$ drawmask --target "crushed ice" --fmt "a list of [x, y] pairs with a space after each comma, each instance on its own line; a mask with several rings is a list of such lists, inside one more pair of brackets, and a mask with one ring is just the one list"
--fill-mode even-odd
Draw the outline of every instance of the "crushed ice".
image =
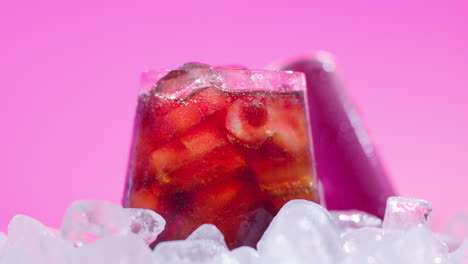
[[[465, 237], [451, 238], [449, 247], [444, 239], [430, 230], [428, 223], [432, 207], [429, 202], [398, 197], [392, 197], [388, 199], [384, 222], [371, 215], [357, 211], [329, 211], [314, 203], [303, 200], [294, 200], [287, 203], [273, 220], [257, 245], [258, 250], [248, 247], [241, 247], [230, 251], [227, 247], [222, 234], [216, 227], [210, 224], [202, 225], [185, 240], [159, 243], [152, 251], [148, 245], [154, 241], [165, 226], [165, 220], [159, 215], [147, 209], [127, 209], [102, 201], [76, 201], [67, 211], [60, 231], [46, 227], [38, 221], [23, 215], [15, 216], [10, 222], [8, 228], [8, 236], [0, 232], [0, 264], [61, 264], [65, 263], [76, 264], [86, 263], [95, 264], [170, 264], [174, 263], [201, 264], [298, 264], [304, 263], [325, 264], [464, 264], [468, 263], [468, 241]], [[466, 227], [468, 223], [466, 218], [459, 218], [457, 225]]]

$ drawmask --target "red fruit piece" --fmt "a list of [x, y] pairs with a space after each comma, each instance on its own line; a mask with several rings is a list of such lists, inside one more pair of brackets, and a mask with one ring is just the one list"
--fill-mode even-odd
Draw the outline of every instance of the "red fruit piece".
[[183, 135], [180, 140], [189, 152], [191, 156], [198, 157], [207, 153], [217, 148], [227, 144], [227, 141], [225, 135], [215, 127], [211, 125], [206, 124], [206, 125], [199, 126]]
[[199, 92], [193, 95], [189, 100], [193, 102], [199, 107], [200, 111], [205, 117], [213, 113], [226, 107], [230, 102], [230, 98], [227, 93], [214, 87], [209, 87], [199, 91]]
[[308, 128], [304, 105], [302, 101], [302, 95], [295, 93], [272, 94], [262, 93], [258, 93], [254, 96], [245, 96], [237, 100], [229, 107], [226, 119], [226, 128], [231, 133], [233, 141], [247, 147], [251, 147], [258, 148], [269, 138], [286, 152], [295, 153], [308, 149], [309, 145], [309, 139]]
[[187, 163], [183, 166], [169, 174], [170, 181], [167, 185], [171, 188], [172, 191], [188, 191], [225, 180], [236, 175], [237, 171], [247, 166], [244, 159], [234, 147], [230, 145], [226, 145], [215, 150], [200, 158]]
[[273, 217], [272, 209], [270, 211], [270, 205], [258, 188], [256, 184], [251, 183], [243, 185], [241, 192], [231, 204], [226, 208], [222, 214], [218, 214], [217, 218], [213, 220], [213, 224], [219, 227], [224, 235], [227, 244], [230, 249], [236, 248], [243, 245], [254, 247], [265, 231]]
[[178, 168], [188, 161], [192, 158], [189, 153], [185, 147], [179, 140], [175, 139], [168, 143], [153, 151], [149, 157], [149, 167], [150, 175], [153, 175], [157, 183], [162, 186], [170, 182], [171, 180], [168, 175], [170, 173]]
[[163, 110], [159, 107], [154, 107], [154, 98], [147, 94], [142, 94], [139, 99], [136, 118], [134, 123], [134, 133], [130, 158], [129, 163], [127, 181], [127, 188], [132, 190], [151, 183], [153, 179], [148, 172], [148, 157], [154, 149], [158, 147], [164, 136], [164, 127], [156, 127], [155, 122], [161, 120], [154, 118], [156, 112]]
[[165, 228], [167, 229], [157, 238], [162, 241], [184, 239], [199, 226], [206, 223], [211, 223], [215, 220], [217, 216], [222, 214], [229, 204], [233, 202], [235, 198], [239, 195], [242, 189], [243, 182], [239, 180], [234, 179], [229, 181], [207, 187], [199, 191], [192, 194], [191, 202], [186, 210], [180, 214], [178, 218]]
[[260, 127], [264, 125], [266, 123], [268, 116], [267, 110], [263, 103], [262, 103], [258, 101], [255, 101], [250, 104], [244, 107], [242, 112], [243, 118], [250, 125], [254, 127]]
[[170, 122], [167, 117], [174, 110], [183, 105], [181, 101], [161, 97], [151, 94], [141, 94], [137, 112], [137, 119], [138, 123], [136, 127], [143, 129], [146, 131], [142, 136], [143, 136], [159, 145], [178, 134], [174, 133], [178, 131], [176, 124]]
[[199, 90], [183, 100], [172, 99], [161, 96], [157, 94], [145, 94], [141, 95], [137, 112], [136, 128], [143, 128], [149, 132], [141, 136], [147, 137], [159, 145], [171, 139], [184, 133], [219, 111], [225, 109], [229, 103], [229, 98], [226, 93], [214, 87], [210, 87]]
[[161, 204], [160, 197], [161, 191], [153, 187], [144, 187], [134, 191], [133, 191], [128, 202], [129, 203], [124, 206], [132, 208], [139, 208], [150, 209], [156, 212], [160, 212]]
[[234, 137], [234, 141], [250, 147], [258, 147], [269, 138], [272, 134], [266, 125], [268, 118], [268, 110], [264, 103], [265, 99], [261, 96], [255, 97], [244, 97], [237, 100], [229, 107], [226, 117], [226, 128]]
[[196, 159], [214, 149], [226, 144], [227, 142], [224, 136], [214, 126], [207, 124], [202, 124], [180, 136], [180, 139], [175, 139], [161, 146], [152, 152], [150, 156], [150, 171], [155, 172], [164, 171], [166, 174], [178, 168], [187, 162]]
[[227, 142], [225, 135], [214, 126], [206, 124], [202, 124], [189, 131], [180, 137], [180, 140], [174, 140], [152, 152], [150, 158], [150, 171], [159, 186], [169, 188], [168, 192], [179, 192], [188, 191], [201, 186], [218, 182], [233, 176], [238, 169], [246, 166], [245, 160], [234, 147]]
[[256, 178], [262, 191], [272, 202], [276, 210], [278, 210], [287, 202], [292, 199], [304, 199], [312, 201], [318, 201], [317, 185], [315, 187], [316, 177], [312, 165], [306, 161], [295, 161], [288, 159], [282, 159], [280, 160], [259, 161], [251, 164], [256, 174]]
[[168, 113], [167, 118], [168, 121], [175, 125], [177, 134], [187, 131], [190, 128], [205, 121], [208, 118], [219, 111], [225, 109], [230, 102], [230, 98], [222, 91], [216, 88], [210, 87], [199, 91], [191, 97], [181, 103], [183, 104]]
[[210, 87], [200, 90], [185, 100], [180, 102], [178, 106], [170, 111], [165, 118], [166, 122], [173, 127], [172, 134], [179, 134], [183, 133], [192, 127], [200, 123], [204, 119], [218, 111], [224, 109], [228, 103], [228, 98], [225, 93], [218, 89], [213, 87]]
[[268, 115], [269, 117], [267, 127], [275, 134], [272, 136], [273, 142], [282, 147], [286, 152], [293, 153], [297, 153], [303, 151], [308, 151], [309, 147], [309, 143], [308, 124], [305, 109], [303, 102], [302, 94], [289, 94], [280, 94], [271, 96], [267, 99]]
[[[263, 204], [262, 196], [258, 191], [254, 185], [246, 181], [237, 179], [232, 179], [228, 181], [207, 187], [197, 192], [193, 193], [190, 207], [175, 220], [160, 237], [161, 241], [167, 240], [184, 239], [199, 226], [206, 223], [210, 223], [216, 225], [224, 235], [229, 247], [231, 248], [238, 244], [244, 243], [245, 238], [251, 241], [258, 240], [258, 237], [253, 238], [251, 232], [259, 228], [263, 231], [267, 226], [272, 217], [269, 213], [260, 209]], [[238, 234], [239, 230], [245, 234]], [[238, 242], [236, 238], [240, 239]]]
[[173, 171], [181, 167], [185, 164], [189, 162], [200, 158], [211, 151], [226, 144], [228, 142], [225, 138], [215, 127], [207, 125], [201, 125], [189, 131], [180, 137], [180, 139], [175, 139], [153, 151], [150, 156], [150, 171], [158, 176], [159, 180], [163, 182], [169, 181], [166, 176]]

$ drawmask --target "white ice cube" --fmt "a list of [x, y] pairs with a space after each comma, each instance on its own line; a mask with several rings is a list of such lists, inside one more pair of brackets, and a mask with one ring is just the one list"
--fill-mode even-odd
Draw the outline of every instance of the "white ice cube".
[[222, 84], [219, 75], [208, 65], [197, 63], [186, 63], [176, 70], [172, 71], [158, 81], [155, 87], [154, 86], [156, 96], [161, 96], [173, 99], [185, 99], [198, 90], [208, 87], [214, 87], [221, 88]]
[[383, 249], [379, 251], [380, 255], [387, 260], [388, 263], [415, 264], [442, 263], [448, 263], [448, 250], [447, 246], [437, 239], [428, 227], [424, 225], [418, 225], [404, 232], [395, 232], [385, 236], [384, 239], [384, 245]]
[[61, 237], [57, 236], [58, 232], [44, 226], [38, 221], [23, 215], [16, 215], [10, 222], [8, 226], [8, 237], [7, 244], [4, 249], [2, 257], [0, 259], [0, 264], [59, 264], [66, 263], [67, 259], [67, 256], [72, 248], [61, 239]]
[[211, 240], [217, 242], [222, 246], [226, 248], [227, 248], [227, 246], [224, 239], [224, 235], [221, 232], [217, 227], [211, 224], [204, 224], [199, 227], [188, 236], [186, 240]]
[[127, 228], [129, 224], [127, 216], [121, 208], [120, 206], [112, 204], [106, 201], [76, 201], [68, 208], [63, 219], [61, 231], [64, 238], [79, 243], [90, 243], [103, 236], [121, 233], [123, 229]]
[[128, 234], [124, 235], [110, 235], [97, 240], [92, 243], [79, 248], [75, 248], [72, 254], [69, 255], [70, 262], [65, 262], [63, 263], [78, 264], [149, 264], [153, 263], [151, 250], [146, 243], [137, 236], [133, 234]]
[[346, 253], [346, 264], [369, 263], [374, 263], [391, 264], [395, 263], [402, 264], [411, 264], [448, 263], [448, 250], [446, 246], [438, 240], [426, 226], [421, 225], [405, 231], [407, 232], [393, 231], [386, 231], [376, 228], [364, 228], [350, 231], [343, 236], [344, 248]]
[[379, 228], [367, 227], [363, 227], [365, 228], [351, 230], [345, 234], [344, 234], [342, 238], [344, 251], [349, 255], [369, 255], [373, 253], [382, 247], [384, 232]]
[[432, 211], [432, 204], [426, 201], [422, 200], [405, 198], [401, 197], [391, 197], [387, 199], [387, 203], [384, 220], [382, 226], [383, 230], [406, 230], [414, 227], [420, 225], [428, 225], [429, 218]]
[[57, 233], [52, 229], [45, 226], [38, 221], [30, 217], [23, 215], [16, 215], [11, 220], [8, 225], [8, 243], [14, 244], [23, 241], [32, 241], [37, 239], [50, 238], [57, 238]]
[[223, 246], [218, 242], [213, 240], [181, 240], [177, 241], [172, 241], [162, 242], [157, 245], [153, 252], [157, 264], [183, 264], [187, 263], [194, 264], [237, 263], [230, 255], [228, 249]]
[[382, 223], [382, 220], [375, 216], [361, 211], [355, 210], [349, 211], [329, 211], [334, 218], [342, 230], [345, 231], [352, 229], [367, 227], [381, 227]]
[[63, 237], [71, 241], [76, 245], [80, 245], [92, 242], [101, 237], [116, 234], [120, 234], [135, 233], [149, 244], [154, 241], [165, 226], [165, 221], [161, 216], [151, 210], [143, 209], [127, 209], [105, 201], [76, 201], [68, 208], [63, 221], [61, 230]]
[[455, 264], [468, 264], [468, 239], [466, 239], [456, 250], [449, 255], [450, 263], [450, 264], [454, 263]]
[[309, 263], [312, 261], [316, 263], [329, 264], [339, 263], [343, 255], [342, 246], [339, 233], [339, 228], [334, 221], [331, 215], [321, 206], [312, 202], [303, 200], [293, 200], [284, 205], [277, 215], [273, 220], [257, 245], [258, 251], [262, 259], [262, 263], [274, 263], [281, 264], [286, 263], [290, 264]]
[[130, 231], [137, 235], [144, 240], [147, 244], [151, 244], [158, 236], [164, 229], [166, 223], [163, 217], [153, 211], [145, 209], [125, 208], [127, 209], [123, 209], [129, 218], [130, 222]]
[[247, 70], [229, 69], [217, 69], [215, 70], [219, 75], [221, 82], [221, 89], [232, 89], [233, 86], [235, 89], [240, 91], [245, 90], [251, 90], [256, 87], [256, 85], [260, 81], [254, 82], [255, 76], [252, 80], [252, 72]]
[[235, 259], [241, 264], [255, 264], [260, 263], [260, 256], [256, 250], [250, 247], [246, 246], [242, 246], [231, 251], [230, 255]]
[[5, 234], [1, 232], [0, 233], [0, 260], [1, 258], [1, 257], [6, 246], [7, 240], [7, 238]]
[[66, 230], [80, 239], [83, 234], [95, 235], [97, 240], [75, 247], [63, 239], [58, 231], [45, 226], [38, 221], [28, 217], [20, 215], [13, 218], [8, 227], [8, 238], [0, 232], [0, 264], [185, 264], [308, 264], [312, 263], [327, 264], [468, 264], [468, 241], [450, 251], [446, 245], [430, 230], [427, 221], [431, 208], [430, 204], [424, 201], [391, 197], [389, 201], [383, 228], [368, 226], [377, 225], [378, 221], [371, 217], [363, 219], [369, 215], [353, 212], [333, 212], [344, 227], [354, 226], [340, 235], [341, 230], [334, 218], [321, 206], [305, 200], [295, 200], [287, 203], [273, 220], [257, 246], [258, 250], [245, 246], [229, 251], [219, 230], [211, 224], [202, 225], [185, 240], [158, 243], [153, 253], [146, 243], [155, 238], [154, 234], [159, 233], [165, 225], [161, 217], [151, 211], [136, 209], [126, 209], [103, 202], [77, 202], [71, 207], [67, 216]]

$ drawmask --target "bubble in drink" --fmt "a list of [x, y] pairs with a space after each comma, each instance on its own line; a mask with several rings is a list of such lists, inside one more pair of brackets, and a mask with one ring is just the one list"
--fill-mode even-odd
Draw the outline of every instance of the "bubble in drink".
[[[291, 72], [269, 72], [230, 68], [215, 69], [205, 65], [190, 63], [168, 73], [154, 84], [152, 88], [140, 94], [138, 104], [124, 201], [124, 206], [151, 209], [162, 215], [167, 221], [166, 229], [158, 236], [157, 242], [184, 239], [202, 224], [214, 224], [223, 234], [229, 248], [246, 245], [254, 247], [273, 217], [285, 203], [293, 199], [302, 199], [319, 202], [304, 92], [305, 84], [302, 74]], [[146, 75], [145, 80], [154, 80]]]

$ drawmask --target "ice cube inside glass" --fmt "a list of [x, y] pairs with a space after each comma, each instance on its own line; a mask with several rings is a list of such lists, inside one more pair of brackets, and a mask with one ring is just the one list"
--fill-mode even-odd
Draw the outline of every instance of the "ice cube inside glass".
[[176, 70], [168, 71], [149, 71], [142, 76], [142, 88], [138, 100], [123, 206], [152, 209], [163, 216], [167, 222], [166, 228], [156, 242], [184, 239], [199, 226], [206, 223], [214, 224], [223, 232], [228, 247], [255, 246], [272, 218], [287, 201], [294, 199], [305, 199], [319, 203], [319, 199], [307, 110], [305, 76], [298, 72], [262, 71], [228, 68], [214, 68], [201, 64], [188, 63]]

